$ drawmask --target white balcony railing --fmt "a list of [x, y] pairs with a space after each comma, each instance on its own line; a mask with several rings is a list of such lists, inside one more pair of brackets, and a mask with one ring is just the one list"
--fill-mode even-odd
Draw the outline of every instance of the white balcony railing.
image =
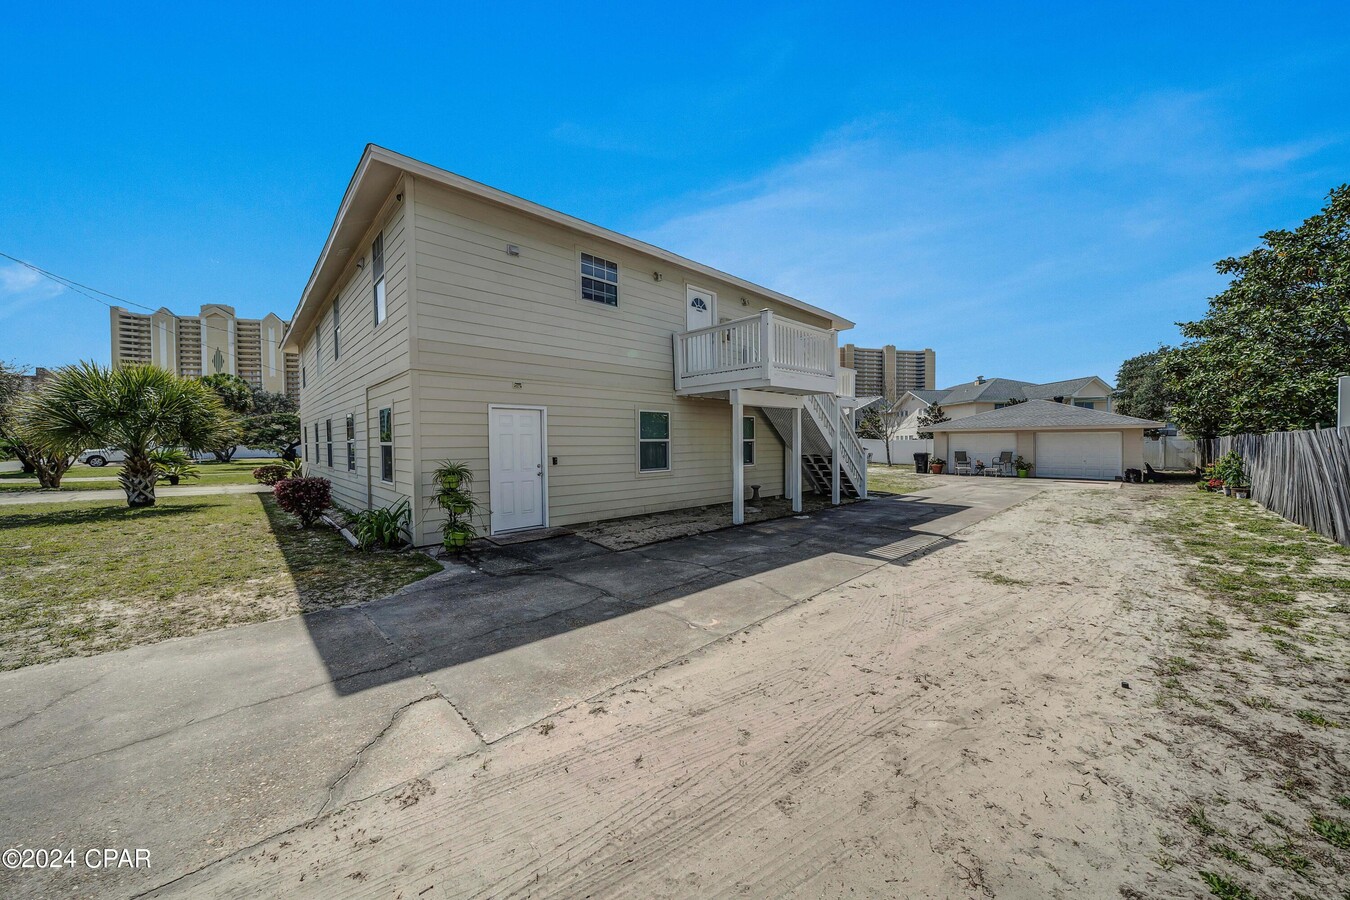
[[675, 389], [684, 393], [708, 393], [735, 387], [775, 389], [796, 393], [835, 393], [839, 387], [837, 333], [784, 318], [766, 309], [756, 315], [674, 335]]

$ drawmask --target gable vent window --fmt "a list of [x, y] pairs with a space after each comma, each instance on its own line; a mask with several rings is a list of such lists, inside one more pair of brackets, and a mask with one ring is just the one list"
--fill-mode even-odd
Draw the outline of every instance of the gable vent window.
[[333, 319], [333, 357], [336, 361], [340, 355], [340, 331], [341, 333], [339, 300], [334, 298], [332, 315]]
[[386, 305], [383, 234], [381, 231], [376, 237], [371, 248], [371, 265], [373, 282], [374, 322], [375, 326], [379, 326], [386, 318]]
[[613, 306], [618, 306], [618, 265], [598, 257], [583, 252], [580, 257], [581, 291], [583, 299], [591, 300]]

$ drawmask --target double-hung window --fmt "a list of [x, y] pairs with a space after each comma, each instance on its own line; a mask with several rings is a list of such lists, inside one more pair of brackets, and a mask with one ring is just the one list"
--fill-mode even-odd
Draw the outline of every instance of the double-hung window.
[[670, 470], [670, 413], [662, 411], [640, 411], [638, 426], [639, 446], [638, 450], [639, 472], [661, 472]]
[[333, 302], [333, 309], [332, 313], [333, 325], [333, 357], [335, 361], [340, 357], [340, 315], [339, 300], [335, 298]]
[[314, 427], [314, 463], [317, 467], [321, 459], [320, 450], [320, 431], [319, 424], [316, 420]]
[[322, 322], [316, 329], [314, 339], [315, 347], [316, 375], [322, 378], [324, 371], [324, 363], [322, 343]]
[[346, 455], [347, 465], [347, 471], [352, 472], [356, 472], [356, 458], [355, 437], [354, 414], [347, 414], [345, 422]]
[[333, 445], [332, 422], [331, 418], [326, 420], [326, 448], [327, 450], [326, 463], [329, 468], [333, 468]]
[[744, 466], [753, 466], [755, 462], [755, 428], [756, 420], [754, 416], [744, 416], [742, 434], [742, 461]]
[[394, 479], [393, 434], [392, 408], [382, 408], [379, 413], [380, 475], [381, 481], [391, 483]]
[[386, 298], [383, 235], [381, 231], [376, 237], [371, 248], [371, 265], [373, 284], [373, 301], [374, 323], [377, 327], [386, 319]]
[[308, 462], [309, 456], [308, 448], [309, 434], [309, 428], [306, 424], [303, 429], [302, 452], [304, 460]]
[[583, 298], [613, 306], [618, 306], [618, 265], [614, 263], [586, 253], [580, 253], [581, 294]]

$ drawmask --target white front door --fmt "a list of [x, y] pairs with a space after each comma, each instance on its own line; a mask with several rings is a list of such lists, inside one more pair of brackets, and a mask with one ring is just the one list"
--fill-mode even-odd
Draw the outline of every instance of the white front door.
[[689, 285], [687, 291], [686, 318], [687, 330], [693, 330], [713, 325], [714, 319], [715, 294]]
[[491, 407], [489, 411], [490, 491], [491, 527], [493, 533], [541, 526], [545, 524], [544, 497], [543, 410], [513, 407]]

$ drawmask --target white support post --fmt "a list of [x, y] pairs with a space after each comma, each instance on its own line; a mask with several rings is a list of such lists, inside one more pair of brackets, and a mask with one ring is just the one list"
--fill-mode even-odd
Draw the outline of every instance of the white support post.
[[802, 409], [799, 405], [793, 408], [792, 445], [790, 452], [791, 461], [789, 469], [789, 481], [791, 488], [792, 509], [794, 513], [802, 513]]
[[739, 389], [731, 389], [730, 394], [731, 416], [731, 427], [732, 501], [732, 525], [740, 525], [744, 523], [744, 481], [742, 435], [743, 405]]
[[840, 477], [841, 467], [842, 439], [842, 408], [836, 398], [830, 398], [830, 402], [834, 405], [834, 436], [831, 471], [832, 475], [832, 483], [831, 500], [832, 504], [837, 505], [841, 502]]

